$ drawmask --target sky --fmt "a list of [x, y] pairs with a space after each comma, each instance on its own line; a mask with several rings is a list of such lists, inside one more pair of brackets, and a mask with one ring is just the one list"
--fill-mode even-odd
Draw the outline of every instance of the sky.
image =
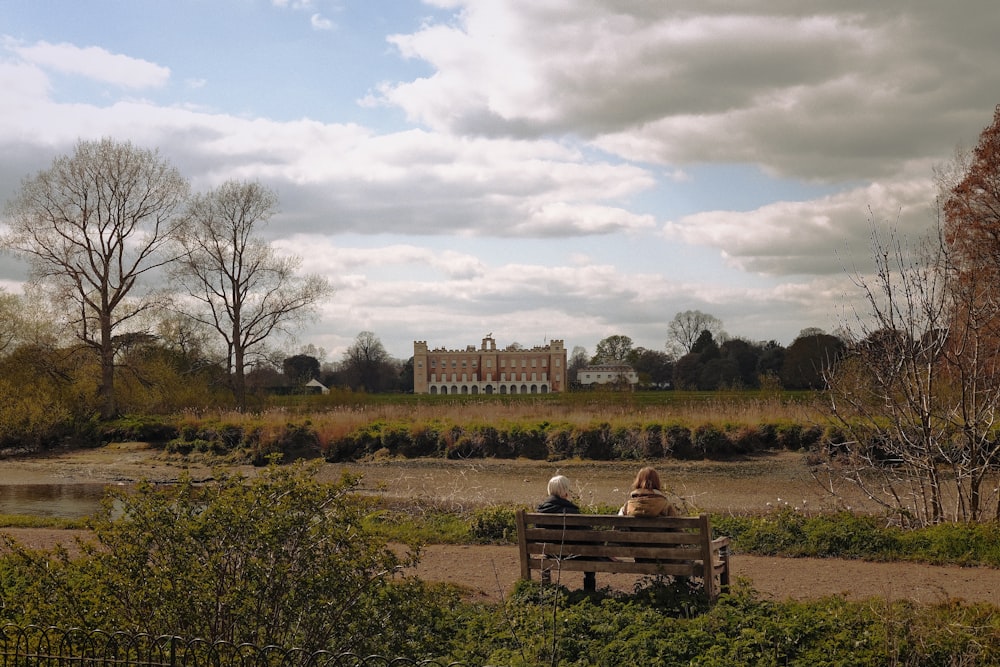
[[[499, 344], [542, 345], [557, 338], [590, 354], [607, 335], [628, 335], [636, 346], [664, 351], [670, 322], [681, 311], [699, 310], [720, 319], [728, 336], [787, 345], [806, 327], [834, 332], [849, 322], [860, 295], [851, 275], [869, 269], [872, 220], [915, 238], [935, 224], [935, 171], [975, 144], [1000, 101], [1000, 5], [993, 0], [776, 0], [639, 2], [620, 0], [0, 0], [0, 202], [10, 199], [22, 182], [82, 141], [108, 137], [157, 150], [203, 193], [230, 179], [259, 181], [277, 194], [280, 205], [263, 233], [279, 250], [302, 258], [302, 271], [326, 275], [336, 291], [286, 344], [289, 354], [311, 344], [335, 362], [361, 331], [373, 331], [393, 357], [409, 359], [416, 339], [436, 348], [463, 349], [491, 333]], [[17, 259], [0, 255], [0, 287], [18, 293], [28, 272]]]

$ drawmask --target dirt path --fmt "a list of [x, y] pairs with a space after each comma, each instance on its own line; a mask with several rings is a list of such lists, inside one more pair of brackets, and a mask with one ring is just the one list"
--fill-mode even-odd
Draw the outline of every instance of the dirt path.
[[[1000, 569], [943, 567], [912, 563], [879, 563], [851, 560], [802, 558], [798, 559], [737, 555], [732, 560], [733, 578], [746, 578], [755, 590], [772, 600], [809, 599], [837, 595], [856, 600], [878, 597], [894, 600], [907, 599], [922, 603], [941, 602], [951, 599], [1000, 604]], [[469, 588], [472, 595], [485, 600], [497, 600], [510, 592], [519, 575], [518, 553], [515, 546], [432, 545], [426, 548], [422, 560], [415, 573], [425, 580], [455, 583]], [[630, 591], [637, 578], [629, 575], [609, 575], [598, 573], [598, 586]], [[569, 573], [566, 585], [571, 588], [580, 588], [579, 573]]]
[[[1000, 569], [943, 567], [911, 563], [877, 563], [853, 560], [762, 557], [736, 554], [732, 560], [733, 578], [746, 578], [755, 590], [772, 599], [808, 599], [840, 594], [850, 599], [864, 599], [874, 596], [890, 599], [910, 599], [921, 603], [941, 602], [951, 599], [1000, 604]], [[457, 584], [466, 588], [473, 599], [497, 601], [510, 593], [520, 574], [517, 547], [505, 545], [430, 545], [425, 548], [419, 566], [410, 573], [426, 580]], [[75, 538], [88, 538], [88, 531], [29, 528], [7, 528], [0, 531], [33, 548], [50, 548], [60, 543], [72, 550]], [[631, 590], [637, 580], [635, 576], [598, 574], [598, 585], [624, 591]], [[571, 588], [580, 588], [578, 573], [570, 573], [564, 583]]]

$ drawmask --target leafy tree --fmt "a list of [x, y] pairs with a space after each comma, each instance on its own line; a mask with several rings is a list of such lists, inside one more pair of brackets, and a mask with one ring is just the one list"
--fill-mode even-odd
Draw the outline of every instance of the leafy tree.
[[170, 413], [191, 407], [203, 408], [225, 404], [225, 376], [223, 367], [191, 357], [153, 337], [136, 340], [120, 353], [118, 384], [121, 388], [119, 403], [124, 413], [143, 414], [155, 414]]
[[758, 378], [766, 378], [776, 381], [780, 381], [780, 373], [784, 363], [784, 358], [785, 348], [776, 341], [771, 340], [763, 344], [758, 360], [757, 369]]
[[719, 347], [714, 338], [711, 332], [707, 330], [703, 330], [692, 347], [691, 352], [699, 355], [703, 363], [720, 356], [720, 352]]
[[72, 351], [34, 345], [22, 345], [0, 359], [0, 448], [13, 447], [30, 451], [43, 450], [59, 444], [65, 444], [65, 436], [73, 431], [73, 425], [85, 420], [89, 412], [97, 407], [93, 380], [97, 371], [91, 354], [76, 354]]
[[191, 316], [216, 331], [223, 340], [227, 351], [227, 365], [236, 402], [241, 408], [246, 402], [246, 370], [270, 337], [311, 312], [315, 305], [332, 292], [328, 282], [319, 276], [297, 276], [299, 258], [278, 255], [259, 235], [277, 206], [276, 195], [257, 183], [229, 181], [209, 193], [196, 196], [189, 207], [190, 228], [179, 239], [182, 260], [176, 264], [175, 277], [197, 306], [190, 311]]
[[283, 372], [287, 380], [294, 385], [301, 385], [319, 377], [321, 368], [320, 362], [316, 357], [304, 354], [298, 354], [284, 359], [282, 363]]
[[699, 353], [691, 352], [678, 359], [674, 365], [673, 378], [673, 382], [676, 389], [688, 391], [698, 389], [701, 381], [702, 362]]
[[745, 388], [757, 387], [759, 383], [758, 376], [758, 363], [762, 347], [738, 338], [733, 338], [723, 342], [720, 346], [720, 353], [723, 358], [731, 361], [734, 366], [732, 374], [722, 378], [723, 384], [733, 387], [738, 386]]
[[601, 340], [597, 345], [593, 359], [593, 363], [598, 364], [619, 364], [628, 363], [629, 358], [633, 348], [633, 343], [630, 337], [623, 335], [612, 335]]
[[722, 334], [722, 322], [714, 316], [704, 313], [699, 310], [687, 310], [676, 314], [668, 326], [668, 333], [667, 348], [672, 350], [681, 355], [691, 352], [700, 335], [707, 330], [714, 338]]
[[401, 392], [412, 393], [414, 386], [414, 360], [412, 356], [400, 365], [398, 380], [398, 387]]
[[739, 385], [739, 367], [734, 359], [719, 356], [702, 361], [698, 378], [698, 390], [711, 391]]
[[69, 323], [80, 341], [97, 353], [100, 365], [99, 397], [102, 417], [109, 418], [117, 412], [115, 400], [115, 359], [120, 332], [127, 331], [140, 315], [157, 305], [152, 292], [141, 288], [143, 278], [177, 257], [165, 248], [183, 230], [183, 217], [179, 214], [188, 194], [188, 182], [155, 152], [107, 139], [78, 143], [72, 155], [55, 158], [51, 167], [25, 180], [6, 210], [10, 229], [3, 239], [3, 245], [30, 260], [32, 279], [52, 286], [58, 299], [68, 305]]
[[640, 383], [662, 387], [666, 386], [672, 382], [674, 361], [671, 355], [661, 351], [647, 349], [640, 347], [634, 349], [629, 361], [640, 377]]
[[781, 374], [782, 385], [788, 389], [826, 389], [826, 373], [845, 352], [845, 344], [840, 338], [826, 333], [807, 333], [807, 335], [797, 337], [785, 352]]
[[[112, 488], [93, 523], [97, 544], [84, 544], [82, 559], [16, 549], [16, 567], [24, 576], [4, 584], [4, 610], [8, 618], [15, 614], [19, 622], [179, 635], [183, 637], [320, 650], [409, 655], [433, 650], [430, 614], [443, 609], [426, 589], [412, 581], [393, 582], [399, 568], [416, 564], [415, 551], [400, 554], [365, 527], [365, 517], [374, 510], [373, 503], [355, 492], [356, 478], [345, 476], [335, 484], [316, 481], [314, 465], [271, 466], [255, 477], [224, 476], [214, 485], [197, 485], [190, 478], [168, 487], [143, 483], [134, 488]], [[428, 625], [417, 632], [414, 622]]]

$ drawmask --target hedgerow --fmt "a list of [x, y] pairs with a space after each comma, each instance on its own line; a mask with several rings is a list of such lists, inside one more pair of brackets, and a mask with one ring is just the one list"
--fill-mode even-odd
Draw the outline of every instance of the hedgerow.
[[958, 664], [1000, 665], [1000, 616], [991, 604], [966, 605], [956, 602], [928, 605], [879, 600], [849, 601], [836, 596], [808, 602], [762, 600], [748, 587], [723, 596], [713, 607], [678, 604], [684, 593], [675, 587], [661, 596], [648, 587], [623, 596], [571, 594], [562, 589], [524, 582], [501, 608], [484, 606], [474, 610], [457, 629], [448, 658], [471, 664], [500, 664], [516, 667], [544, 664], [567, 666], [627, 664], [725, 667], [911, 665], [951, 667]]
[[718, 459], [770, 450], [818, 447], [822, 445], [824, 433], [820, 428], [786, 423], [767, 423], [744, 425], [704, 423], [691, 426], [674, 422], [638, 422], [614, 424], [605, 421], [574, 425], [541, 420], [536, 422], [501, 422], [494, 424], [428, 424], [420, 422], [388, 424], [379, 420], [365, 424], [325, 444], [324, 455], [328, 461], [348, 461], [361, 459], [382, 452], [391, 456], [442, 455], [448, 458], [519, 458], [557, 460], [572, 458], [595, 460], [636, 460], [667, 456], [680, 459]]

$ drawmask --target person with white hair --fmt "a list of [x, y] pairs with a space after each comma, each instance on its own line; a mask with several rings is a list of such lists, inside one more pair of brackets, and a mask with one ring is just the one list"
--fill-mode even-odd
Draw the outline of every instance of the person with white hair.
[[[537, 511], [542, 513], [563, 514], [580, 514], [580, 508], [570, 500], [571, 490], [570, 480], [566, 476], [556, 475], [549, 480], [547, 487], [548, 497], [538, 505]], [[583, 588], [587, 591], [596, 591], [596, 577], [594, 572], [584, 572]], [[543, 581], [547, 580], [548, 570], [542, 570]]]

